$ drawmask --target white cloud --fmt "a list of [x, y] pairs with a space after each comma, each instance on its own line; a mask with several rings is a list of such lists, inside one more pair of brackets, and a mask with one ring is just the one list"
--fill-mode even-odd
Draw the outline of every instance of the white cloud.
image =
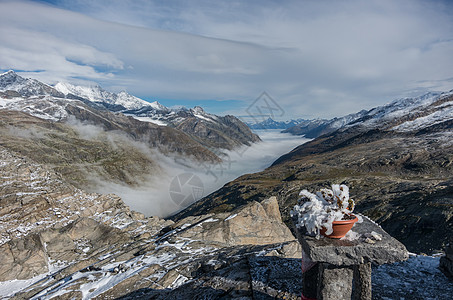
[[[153, 152], [136, 142], [130, 142], [152, 157], [153, 161], [157, 161], [160, 169], [152, 174], [138, 186], [134, 187], [112, 182], [92, 175], [90, 181], [95, 185], [90, 189], [95, 192], [106, 193], [114, 193], [120, 196], [131, 209], [141, 212], [148, 216], [155, 215], [162, 217], [166, 217], [173, 214], [191, 204], [187, 201], [183, 207], [177, 200], [173, 200], [170, 193], [172, 180], [177, 176], [186, 173], [194, 175], [200, 179], [203, 192], [199, 194], [197, 200], [219, 189], [225, 184], [246, 173], [258, 172], [268, 167], [280, 156], [308, 140], [297, 136], [279, 133], [279, 130], [263, 130], [258, 132], [264, 141], [250, 146], [226, 152], [222, 163], [212, 165], [193, 161], [186, 158], [176, 159]], [[93, 138], [92, 132], [96, 133], [99, 129], [93, 129], [91, 125], [78, 125], [78, 131], [88, 137]], [[183, 188], [182, 194], [187, 197], [191, 191]]]
[[63, 9], [30, 2], [1, 2], [0, 68], [9, 68], [47, 71], [36, 75], [51, 80], [52, 75], [56, 80], [83, 78], [97, 81], [107, 88], [125, 89], [141, 97], [172, 99], [239, 99], [250, 103], [264, 90], [273, 96], [288, 113], [287, 117], [308, 116], [334, 117], [381, 104], [416, 91], [421, 92], [428, 89], [448, 90], [453, 88], [453, 8], [448, 2], [430, 1], [193, 1], [161, 2], [157, 1], [55, 1]]

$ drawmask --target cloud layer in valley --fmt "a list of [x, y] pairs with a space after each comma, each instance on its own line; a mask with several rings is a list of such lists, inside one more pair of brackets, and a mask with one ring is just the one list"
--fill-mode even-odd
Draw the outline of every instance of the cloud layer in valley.
[[[269, 166], [280, 156], [308, 140], [299, 136], [281, 133], [277, 130], [263, 130], [258, 132], [262, 139], [262, 142], [257, 143], [230, 151], [224, 151], [222, 155], [223, 162], [215, 164], [194, 161], [186, 157], [178, 157], [171, 153], [164, 155], [142, 143], [135, 141], [117, 132], [105, 132], [100, 127], [73, 120], [68, 123], [75, 129], [81, 137], [89, 140], [98, 139], [102, 136], [108, 139], [112, 147], [117, 143], [126, 143], [149, 157], [156, 165], [153, 172], [149, 174], [142, 174], [135, 176], [135, 185], [129, 185], [115, 181], [109, 180], [98, 174], [92, 172], [86, 173], [91, 185], [84, 188], [90, 191], [107, 194], [112, 193], [119, 195], [130, 208], [143, 213], [148, 216], [167, 217], [220, 188], [226, 183], [246, 173], [252, 173], [264, 170]], [[194, 186], [181, 181], [180, 186], [175, 188], [172, 184], [176, 177], [185, 176], [184, 173], [190, 177], [194, 176], [199, 181]], [[184, 198], [183, 200], [174, 197], [171, 192], [175, 192]], [[194, 188], [201, 188], [195, 192]], [[181, 186], [181, 191], [177, 190]], [[189, 197], [194, 194], [194, 198]]]
[[201, 100], [234, 101], [236, 107], [213, 109], [215, 113], [226, 112], [240, 114], [262, 91], [266, 91], [277, 100], [287, 113], [286, 117], [334, 117], [382, 104], [395, 98], [431, 90], [449, 90], [453, 88], [453, 6], [449, 1], [236, 1], [76, 1], [57, 0], [53, 1], [0, 1], [0, 70], [14, 69], [32, 77], [51, 83], [58, 81], [96, 81], [108, 89], [116, 90], [127, 89], [130, 93], [148, 99], [173, 100]]

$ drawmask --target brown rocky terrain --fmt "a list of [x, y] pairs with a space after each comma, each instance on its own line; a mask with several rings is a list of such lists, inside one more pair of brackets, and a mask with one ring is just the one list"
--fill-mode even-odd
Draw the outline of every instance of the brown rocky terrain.
[[[301, 279], [300, 247], [290, 232], [281, 221], [280, 209], [276, 197], [258, 199], [230, 212], [187, 217], [175, 222], [152, 217], [146, 218], [141, 214], [129, 210], [117, 196], [87, 193], [70, 185], [52, 170], [0, 147], [0, 172], [2, 179], [0, 186], [0, 254], [2, 263], [0, 267], [0, 294], [3, 298], [16, 299], [216, 299], [300, 299]], [[416, 261], [410, 264], [417, 265], [415, 276], [403, 265], [374, 270], [373, 289], [378, 291], [377, 295], [407, 296], [407, 282], [416, 290], [409, 295], [416, 295], [420, 292], [428, 297], [447, 299], [451, 290], [437, 273]], [[387, 286], [389, 276], [393, 276], [391, 282], [394, 289], [390, 291]], [[427, 282], [433, 284], [433, 288], [424, 291]]]
[[181, 295], [204, 295], [214, 297], [235, 297], [257, 295], [278, 296], [296, 300], [300, 292], [300, 276], [294, 276], [294, 272], [298, 273], [301, 264], [292, 258], [301, 256], [299, 245], [287, 227], [282, 223], [276, 197], [258, 202], [253, 202], [230, 213], [212, 214], [185, 218], [176, 223], [154, 217], [146, 218], [141, 214], [129, 210], [117, 196], [87, 193], [68, 184], [49, 168], [17, 155], [2, 147], [0, 151], [0, 173], [2, 177], [0, 188], [0, 249], [0, 282], [11, 280], [29, 280], [12, 299], [47, 298], [71, 299], [92, 298], [102, 299], [119, 297], [138, 298], [145, 295], [159, 299], [176, 299]]
[[147, 175], [159, 172], [159, 167], [146, 152], [134, 145], [132, 140], [120, 135], [109, 135], [101, 129], [89, 128], [91, 132], [89, 137], [79, 130], [65, 123], [53, 122], [35, 117], [19, 111], [0, 110], [0, 145], [35, 161], [51, 167], [65, 178], [69, 182], [79, 187], [90, 188], [94, 184], [88, 175], [97, 176], [110, 181], [136, 185], [145, 180]]

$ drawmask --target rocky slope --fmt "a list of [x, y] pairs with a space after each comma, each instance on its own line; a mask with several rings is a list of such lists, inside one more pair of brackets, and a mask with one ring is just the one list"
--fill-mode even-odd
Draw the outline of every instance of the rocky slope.
[[235, 117], [230, 115], [222, 117], [207, 113], [201, 107], [197, 106], [192, 109], [181, 108], [179, 109], [170, 109], [155, 101], [150, 103], [131, 95], [124, 91], [117, 94], [105, 90], [98, 85], [89, 87], [76, 86], [66, 83], [58, 83], [55, 87], [56, 90], [68, 97], [74, 96], [91, 101], [115, 112], [120, 112], [126, 115], [131, 116], [141, 121], [148, 122], [162, 126], [172, 127], [188, 134], [198, 142], [207, 147], [217, 149], [226, 149], [230, 150], [236, 147], [245, 145], [249, 146], [252, 143], [260, 141], [259, 137], [251, 132], [249, 128], [241, 121]]
[[18, 111], [0, 110], [0, 146], [25, 156], [36, 162], [44, 164], [61, 174], [67, 181], [81, 188], [91, 189], [95, 183], [92, 178], [101, 178], [108, 181], [127, 184], [134, 186], [146, 180], [149, 174], [157, 174], [161, 172], [159, 165], [154, 161], [152, 156], [137, 145], [134, 145], [134, 141], [126, 136], [105, 132], [101, 128], [80, 125], [75, 127], [62, 122], [53, 122], [32, 116], [26, 113]]
[[418, 98], [398, 100], [388, 105], [371, 110], [365, 115], [339, 130], [320, 137], [300, 146], [277, 160], [271, 167], [262, 172], [241, 177], [176, 215], [174, 221], [189, 215], [230, 211], [243, 204], [270, 195], [278, 195], [283, 218], [290, 226], [289, 211], [296, 203], [300, 189], [317, 190], [335, 183], [345, 183], [351, 187], [351, 195], [357, 202], [356, 210], [367, 215], [382, 225], [385, 230], [405, 244], [411, 252], [432, 252], [444, 248], [453, 234], [453, 153], [451, 149], [453, 142], [453, 92], [441, 94], [428, 94]]
[[[48, 168], [0, 147], [0, 173], [3, 180], [0, 184], [0, 260], [0, 298], [5, 299], [244, 299], [300, 299], [301, 285], [301, 249], [287, 227], [282, 222], [276, 197], [253, 201], [228, 213], [211, 214], [188, 217], [175, 222], [152, 217], [147, 219], [141, 214], [130, 211], [117, 196], [87, 193], [68, 184], [57, 174]], [[406, 262], [390, 266], [386, 265], [373, 270], [373, 299], [387, 299], [391, 297], [422, 296], [426, 298], [448, 299], [453, 289], [436, 268], [438, 260], [428, 257], [417, 257]]]
[[[146, 218], [141, 214], [130, 211], [116, 195], [88, 194], [66, 183], [60, 176], [44, 166], [0, 148], [0, 173], [2, 177], [0, 200], [0, 260], [0, 295], [20, 299], [46, 299], [58, 296], [59, 299], [116, 298], [122, 296], [138, 298], [145, 295], [159, 299], [175, 299], [184, 294], [233, 297], [250, 296], [255, 293], [297, 299], [300, 289], [298, 282], [300, 276], [293, 275], [300, 267], [299, 261], [291, 259], [300, 255], [300, 248], [288, 228], [282, 223], [276, 197], [259, 202], [253, 202], [230, 213], [212, 214], [186, 218], [176, 223], [154, 217]], [[268, 266], [273, 266], [273, 273], [268, 273]]]
[[244, 145], [249, 146], [253, 143], [260, 141], [260, 138], [250, 130], [250, 128], [237, 118], [231, 115], [223, 116], [218, 116], [205, 112], [201, 107], [197, 106], [191, 109], [184, 108], [172, 110], [166, 108], [155, 109], [151, 107], [146, 107], [136, 110], [129, 110], [123, 111], [124, 114], [140, 120], [174, 128], [186, 133], [192, 137], [201, 144], [210, 149], [226, 149], [230, 150]]

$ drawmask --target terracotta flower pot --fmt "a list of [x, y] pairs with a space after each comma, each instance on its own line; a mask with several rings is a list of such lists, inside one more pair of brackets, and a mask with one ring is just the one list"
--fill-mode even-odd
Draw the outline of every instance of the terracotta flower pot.
[[339, 239], [345, 236], [348, 231], [353, 227], [354, 223], [358, 221], [358, 218], [354, 215], [350, 215], [355, 217], [354, 218], [354, 219], [349, 220], [333, 221], [332, 227], [333, 231], [329, 236], [324, 233], [328, 230], [324, 227], [321, 228], [320, 233], [324, 236], [331, 238]]

